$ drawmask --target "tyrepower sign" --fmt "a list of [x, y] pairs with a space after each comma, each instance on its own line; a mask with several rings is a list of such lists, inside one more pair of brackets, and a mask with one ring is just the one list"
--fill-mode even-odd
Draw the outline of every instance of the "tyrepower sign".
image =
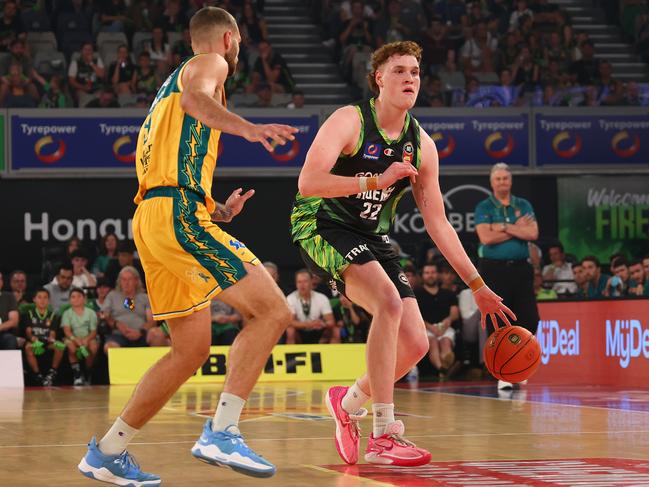
[[649, 375], [649, 300], [630, 300], [538, 303], [541, 318], [536, 335], [542, 350], [542, 364], [532, 380], [538, 383], [558, 383], [631, 386], [644, 386]]
[[[353, 380], [365, 372], [365, 344], [329, 344], [325, 345], [276, 345], [267, 360], [259, 382], [320, 380], [329, 381]], [[153, 347], [149, 348], [117, 348], [109, 350], [109, 372], [111, 384], [136, 384], [145, 372], [158, 360], [168, 352], [167, 347]], [[188, 383], [220, 383], [224, 382], [228, 368], [227, 359], [229, 347], [211, 347], [208, 358], [189, 380]]]

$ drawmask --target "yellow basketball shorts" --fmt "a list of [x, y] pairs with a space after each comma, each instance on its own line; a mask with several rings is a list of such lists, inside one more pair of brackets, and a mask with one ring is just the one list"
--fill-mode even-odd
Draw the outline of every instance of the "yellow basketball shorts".
[[144, 199], [138, 206], [133, 219], [133, 235], [146, 278], [147, 289], [154, 318], [159, 320], [182, 317], [209, 306], [211, 298], [243, 278], [246, 274], [243, 262], [258, 265], [260, 261], [246, 246], [213, 223], [200, 195], [182, 188], [160, 187], [148, 191]]

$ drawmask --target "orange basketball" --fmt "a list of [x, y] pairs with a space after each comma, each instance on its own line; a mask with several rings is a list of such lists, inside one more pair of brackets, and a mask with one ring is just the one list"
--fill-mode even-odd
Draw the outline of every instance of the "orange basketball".
[[508, 382], [515, 383], [521, 382], [532, 376], [539, 366], [541, 357], [541, 349], [534, 335], [526, 329], [518, 326], [503, 326], [490, 335], [485, 345], [483, 354], [486, 367], [495, 378]]

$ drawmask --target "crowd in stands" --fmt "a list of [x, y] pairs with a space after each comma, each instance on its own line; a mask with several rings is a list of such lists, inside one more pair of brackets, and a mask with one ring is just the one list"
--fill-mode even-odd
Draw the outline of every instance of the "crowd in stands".
[[[117, 347], [167, 346], [170, 342], [167, 323], [154, 321], [146, 292], [144, 274], [131, 241], [120, 241], [115, 234], [110, 233], [101, 238], [97, 250], [73, 237], [64, 248], [48, 252], [42, 266], [42, 275], [35, 276], [16, 269], [7, 276], [6, 288], [0, 274], [0, 349], [20, 349], [24, 351], [29, 384], [48, 386], [68, 380], [75, 385], [105, 381], [105, 373], [95, 373], [96, 366], [105, 369], [107, 349]], [[403, 253], [395, 242], [405, 274], [414, 290], [428, 330], [430, 350], [426, 365], [442, 377], [453, 367], [461, 363], [479, 366], [481, 335], [479, 314], [471, 293], [434, 248], [430, 248], [421, 259], [415, 259]], [[530, 259], [535, 271], [535, 293], [538, 301], [554, 299], [592, 299], [649, 297], [649, 255], [631, 259], [622, 254], [613, 255], [605, 266], [595, 256], [585, 256], [580, 259], [565, 254], [562, 245], [556, 242], [544, 249], [546, 258], [541, 258], [541, 251], [536, 246]], [[372, 320], [369, 314], [305, 269], [298, 270], [288, 286], [280, 278], [280, 270], [271, 262], [265, 262], [265, 266], [284, 292], [293, 314], [293, 321], [279, 343], [364, 343]], [[245, 324], [237, 311], [215, 298], [211, 303], [212, 345], [230, 345]], [[67, 378], [57, 377], [60, 366], [67, 367]]]
[[[625, 83], [615, 78], [610, 61], [597, 56], [593, 41], [586, 32], [576, 32], [572, 25], [569, 14], [558, 5], [545, 0], [493, 0], [466, 2], [462, 0], [318, 0], [314, 9], [316, 17], [322, 23], [326, 38], [325, 43], [336, 55], [347, 80], [357, 87], [360, 93], [367, 95], [365, 79], [370, 52], [385, 43], [402, 40], [414, 40], [423, 47], [421, 92], [417, 105], [424, 107], [465, 106], [518, 106], [522, 105], [549, 106], [631, 106], [645, 104], [647, 87], [632, 81]], [[649, 27], [646, 4], [637, 0], [609, 3], [617, 12], [629, 40], [645, 60], [649, 57]]]
[[[415, 40], [423, 46], [422, 83], [418, 106], [505, 106], [525, 104], [567, 106], [642, 105], [649, 101], [647, 86], [616, 79], [610, 61], [595, 57], [594, 45], [587, 33], [574, 31], [568, 13], [546, 0], [489, 0], [469, 2], [459, 0], [313, 0], [308, 3], [324, 34], [323, 45], [339, 62], [343, 76], [356, 88], [358, 97], [368, 95], [365, 79], [370, 52], [384, 43], [401, 40]], [[262, 15], [264, 1], [242, 0], [8, 0], [3, 3], [0, 22], [0, 106], [12, 108], [28, 107], [61, 108], [76, 106], [100, 108], [123, 107], [148, 107], [163, 80], [192, 52], [188, 23], [193, 13], [206, 4], [224, 7], [236, 17], [242, 37], [237, 73], [227, 81], [226, 90], [235, 106], [300, 108], [305, 102], [304, 94], [297, 87], [285, 60], [269, 43], [268, 28]], [[639, 0], [605, 3], [629, 40], [643, 59], [649, 63], [649, 18], [646, 5]]]

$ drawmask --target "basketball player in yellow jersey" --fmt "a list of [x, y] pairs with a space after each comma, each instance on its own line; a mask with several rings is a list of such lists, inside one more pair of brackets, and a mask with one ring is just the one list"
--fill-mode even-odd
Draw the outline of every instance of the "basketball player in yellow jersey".
[[171, 350], [144, 375], [122, 413], [98, 444], [93, 437], [78, 469], [87, 477], [125, 486], [157, 486], [161, 477], [143, 472], [125, 448], [140, 428], [158, 412], [177, 390], [207, 359], [211, 340], [210, 299], [215, 296], [234, 307], [244, 316], [246, 324], [231, 348], [226, 381], [214, 418], [207, 421], [191, 452], [198, 459], [254, 476], [267, 477], [274, 474], [275, 466], [251, 450], [244, 441], [238, 429], [239, 414], [273, 347], [288, 324], [291, 317], [285, 298], [269, 274], [246, 246], [220, 229], [213, 221], [229, 221], [241, 211], [245, 202], [253, 193], [236, 190], [224, 205], [216, 204], [210, 194], [220, 132], [238, 135], [272, 150], [271, 142], [279, 145], [293, 139], [296, 129], [283, 125], [254, 125], [225, 109], [224, 85], [225, 79], [235, 71], [241, 38], [234, 18], [223, 9], [207, 7], [198, 11], [190, 21], [190, 31], [195, 55], [181, 65], [162, 85], [141, 128], [137, 148], [137, 172], [139, 188], [135, 201], [138, 205], [133, 221], [133, 233], [145, 273], [154, 318], [167, 320], [172, 342]]

